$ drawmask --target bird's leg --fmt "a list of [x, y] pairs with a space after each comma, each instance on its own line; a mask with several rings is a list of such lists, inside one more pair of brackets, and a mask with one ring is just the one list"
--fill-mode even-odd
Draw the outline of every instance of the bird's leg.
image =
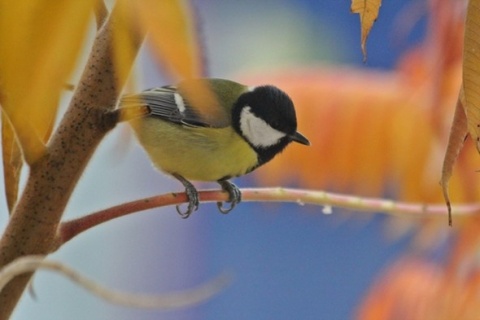
[[199, 205], [199, 201], [198, 192], [194, 186], [187, 180], [181, 176], [177, 174], [173, 174], [173, 176], [183, 184], [189, 201], [187, 210], [183, 212], [180, 209], [180, 205], [177, 205], [176, 208], [177, 211], [182, 218], [185, 219], [189, 217], [191, 213], [197, 210]]
[[224, 214], [226, 214], [233, 210], [236, 205], [241, 202], [241, 192], [239, 188], [234, 184], [227, 180], [219, 180], [218, 182], [221, 186], [224, 191], [228, 192], [229, 196], [229, 198], [228, 202], [230, 203], [230, 207], [228, 208], [224, 208], [223, 206], [223, 202], [217, 202], [217, 206], [220, 212]]

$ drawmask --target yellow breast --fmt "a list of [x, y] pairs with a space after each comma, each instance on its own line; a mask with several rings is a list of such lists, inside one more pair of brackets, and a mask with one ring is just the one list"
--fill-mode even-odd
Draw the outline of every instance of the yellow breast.
[[179, 174], [188, 180], [211, 181], [242, 175], [250, 171], [257, 163], [257, 155], [249, 145], [230, 127], [217, 129], [198, 127], [193, 128], [183, 127], [154, 118], [144, 118], [130, 122], [139, 141], [156, 167], [169, 174]]

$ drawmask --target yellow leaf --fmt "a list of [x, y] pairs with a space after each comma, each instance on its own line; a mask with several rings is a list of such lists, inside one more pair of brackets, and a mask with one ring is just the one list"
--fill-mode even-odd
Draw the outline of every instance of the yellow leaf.
[[202, 75], [204, 67], [202, 53], [195, 28], [195, 18], [191, 8], [186, 1], [178, 0], [166, 0], [162, 1], [150, 0], [136, 1], [139, 15], [138, 18], [140, 24], [145, 30], [149, 30], [151, 39], [151, 44], [155, 52], [165, 64], [171, 74], [179, 78], [187, 78], [198, 77]]
[[9, 121], [3, 113], [2, 115], [1, 123], [2, 129], [2, 150], [3, 162], [4, 178], [6, 198], [9, 211], [11, 213], [14, 206], [17, 200], [18, 194], [18, 189], [21, 169], [23, 164], [23, 160], [21, 155], [21, 151], [15, 137], [13, 129]]
[[465, 101], [464, 107], [467, 118], [468, 127], [468, 131], [470, 135], [475, 142], [478, 151], [480, 152], [480, 40], [479, 36], [480, 24], [480, 0], [472, 0], [468, 4], [464, 40], [463, 76], [463, 85]]
[[0, 51], [0, 83], [4, 98], [1, 105], [11, 121], [24, 154], [28, 162], [34, 161], [43, 150], [42, 146], [50, 136], [57, 111], [59, 97], [68, 78], [73, 69], [83, 41], [88, 23], [95, 4], [97, 0], [73, 1], [60, 1], [39, 0], [35, 1], [0, 1], [0, 43], [5, 44]]
[[111, 13], [114, 17], [115, 27], [113, 30], [113, 53], [114, 67], [117, 74], [117, 81], [121, 88], [131, 73], [131, 63], [135, 58], [138, 51], [138, 42], [143, 41], [143, 37], [139, 37], [135, 27], [138, 27], [138, 17], [135, 6], [135, 1], [129, 0], [120, 0], [116, 3], [115, 10]]
[[379, 9], [381, 5], [381, 0], [352, 0], [351, 8], [351, 12], [354, 13], [359, 14], [360, 18], [361, 28], [361, 46], [365, 62], [367, 56], [366, 49], [366, 41], [372, 27], [378, 16]]
[[[182, 0], [167, 0], [163, 1], [149, 0], [134, 1], [130, 0], [119, 1], [120, 7], [118, 20], [121, 21], [115, 35], [115, 51], [116, 69], [119, 70], [120, 78], [127, 76], [128, 70], [123, 71], [124, 61], [131, 60], [132, 44], [135, 40], [131, 31], [135, 23], [142, 29], [141, 34], [148, 33], [149, 43], [160, 63], [165, 66], [169, 76], [174, 78], [173, 82], [183, 79], [202, 77], [204, 67], [201, 46], [200, 48], [193, 12], [187, 2]], [[197, 106], [200, 112], [207, 114], [213, 111], [216, 104], [212, 102], [216, 99], [206, 84], [200, 82], [185, 89], [189, 100], [209, 101], [209, 103], [202, 103]], [[120, 28], [124, 28], [123, 32]]]

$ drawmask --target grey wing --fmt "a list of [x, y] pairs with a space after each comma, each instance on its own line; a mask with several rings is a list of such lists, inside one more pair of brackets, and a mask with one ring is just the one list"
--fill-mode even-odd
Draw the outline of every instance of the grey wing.
[[202, 117], [198, 111], [187, 103], [176, 90], [176, 87], [172, 86], [166, 86], [164, 87], [154, 88], [146, 90], [139, 94], [128, 95], [122, 96], [121, 105], [125, 107], [139, 105], [146, 105], [150, 110], [149, 116], [158, 117], [167, 121], [183, 125], [195, 127], [225, 127], [222, 125], [216, 124], [215, 121], [206, 121], [205, 117]]

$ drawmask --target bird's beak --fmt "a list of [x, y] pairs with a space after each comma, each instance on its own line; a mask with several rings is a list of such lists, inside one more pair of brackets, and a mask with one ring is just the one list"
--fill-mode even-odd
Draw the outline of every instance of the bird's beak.
[[291, 140], [301, 144], [309, 146], [310, 144], [309, 140], [304, 136], [300, 133], [299, 132], [295, 132], [294, 134], [289, 136]]

